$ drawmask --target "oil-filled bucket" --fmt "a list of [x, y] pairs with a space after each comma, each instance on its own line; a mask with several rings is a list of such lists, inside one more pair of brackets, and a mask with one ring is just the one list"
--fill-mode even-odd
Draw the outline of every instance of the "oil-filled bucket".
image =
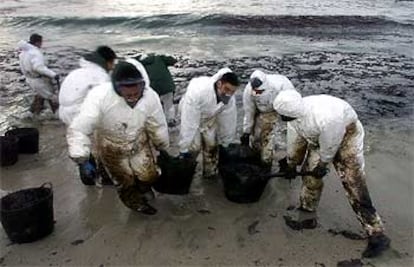
[[18, 137], [19, 141], [19, 153], [30, 154], [38, 153], [39, 149], [39, 133], [38, 129], [34, 128], [16, 128], [9, 130], [4, 134], [7, 136], [14, 136]]
[[160, 155], [158, 158], [158, 163], [161, 169], [162, 174], [153, 185], [153, 188], [157, 191], [162, 193], [179, 195], [188, 194], [192, 182], [196, 167], [197, 163], [195, 158], [185, 159], [180, 159], [176, 157], [172, 157], [168, 155]]
[[32, 242], [46, 236], [52, 232], [54, 228], [53, 195], [52, 183], [45, 183], [39, 187], [20, 190], [9, 194], [1, 198], [1, 222], [5, 231], [12, 242], [21, 243]]
[[248, 203], [257, 202], [260, 198], [268, 182], [269, 179], [261, 177], [270, 173], [270, 168], [261, 163], [259, 155], [250, 148], [246, 146], [242, 146], [237, 144], [231, 144], [227, 148], [221, 147], [219, 151], [219, 171], [222, 178], [224, 188], [224, 192], [227, 199], [233, 202], [240, 203]]
[[10, 166], [14, 164], [18, 161], [18, 147], [19, 149], [18, 142], [18, 138], [14, 136], [1, 136], [0, 138], [1, 154], [1, 166]]
[[222, 178], [224, 188], [224, 192], [227, 199], [233, 202], [240, 203], [248, 203], [257, 202], [260, 198], [267, 184], [269, 179], [263, 178], [261, 177], [269, 174], [269, 169], [260, 165], [251, 164], [247, 163], [235, 163], [223, 165], [219, 167], [220, 174]]

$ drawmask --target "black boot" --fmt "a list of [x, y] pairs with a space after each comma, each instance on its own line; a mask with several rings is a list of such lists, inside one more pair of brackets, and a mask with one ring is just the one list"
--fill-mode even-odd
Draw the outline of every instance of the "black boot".
[[367, 258], [371, 258], [379, 256], [383, 251], [387, 250], [390, 246], [391, 240], [385, 235], [381, 233], [371, 236], [368, 237], [368, 244], [365, 250], [363, 251], [362, 256]]
[[146, 215], [153, 215], [157, 213], [157, 209], [153, 207], [147, 203], [142, 203], [137, 209], [137, 211]]

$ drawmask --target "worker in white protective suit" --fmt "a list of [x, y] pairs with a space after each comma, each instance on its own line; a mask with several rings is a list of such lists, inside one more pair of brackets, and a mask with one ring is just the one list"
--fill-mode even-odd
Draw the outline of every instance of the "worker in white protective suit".
[[44, 57], [42, 51], [39, 49], [42, 47], [43, 39], [41, 35], [37, 34], [31, 34], [29, 42], [22, 40], [18, 43], [18, 50], [20, 51], [19, 60], [21, 70], [25, 77], [27, 84], [34, 90], [36, 94], [29, 110], [34, 114], [39, 114], [44, 108], [44, 101], [47, 100], [53, 112], [55, 112], [58, 108], [57, 96], [56, 92], [56, 87], [53, 83], [53, 81], [59, 82], [59, 76], [53, 71], [46, 66]]
[[274, 109], [281, 115], [283, 120], [288, 121], [287, 139], [288, 143], [288, 159], [287, 178], [295, 178], [296, 166], [303, 164], [303, 171], [312, 171], [314, 176], [304, 176], [301, 190], [299, 212], [315, 212], [319, 202], [323, 186], [322, 177], [327, 174], [329, 164], [332, 162], [343, 185], [349, 201], [357, 217], [368, 236], [368, 246], [362, 254], [365, 257], [375, 257], [390, 246], [390, 240], [384, 233], [384, 226], [372, 203], [365, 180], [363, 147], [364, 129], [354, 109], [346, 102], [338, 98], [327, 95], [315, 95], [302, 98], [300, 94], [293, 90], [287, 90], [279, 93], [274, 102]]
[[[94, 87], [105, 82], [110, 82], [110, 77], [109, 72], [113, 69], [116, 56], [115, 52], [109, 46], [99, 46], [95, 51], [85, 54], [79, 61], [80, 68], [74, 70], [69, 73], [63, 81], [59, 93], [59, 117], [68, 127], [73, 120], [75, 116], [79, 113], [81, 105], [89, 91]], [[112, 183], [102, 165], [98, 159], [98, 155], [93, 156], [93, 150], [89, 160], [79, 166], [79, 172], [82, 183], [86, 185], [104, 184], [109, 185]]]
[[244, 119], [243, 122], [243, 134], [240, 140], [243, 145], [249, 146], [251, 141], [251, 147], [256, 151], [260, 153], [261, 159], [264, 164], [271, 167], [275, 148], [274, 139], [276, 132], [276, 124], [278, 120], [278, 114], [273, 108], [273, 102], [279, 92], [283, 90], [294, 90], [295, 88], [288, 78], [282, 75], [274, 74], [266, 74], [259, 70], [255, 70], [251, 75], [248, 83], [245, 88], [243, 96]]
[[100, 160], [112, 178], [118, 185], [118, 193], [122, 202], [131, 209], [150, 215], [154, 214], [158, 211], [147, 202], [154, 197], [151, 186], [160, 175], [160, 169], [156, 162], [156, 149], [164, 154], [169, 145], [168, 128], [159, 97], [145, 82], [141, 73], [133, 62], [138, 63], [132, 59], [128, 61], [121, 61], [115, 67], [111, 76], [112, 82], [105, 83], [95, 87], [90, 91], [81, 107], [80, 113], [75, 118], [68, 129], [67, 136], [70, 157], [78, 164], [88, 160], [91, 148], [90, 136], [96, 129], [96, 144]]
[[79, 113], [80, 107], [89, 91], [94, 87], [102, 83], [111, 81], [109, 73], [113, 68], [116, 55], [112, 49], [106, 46], [100, 46], [93, 52], [85, 54], [79, 61], [79, 68], [72, 71], [66, 76], [61, 85], [59, 93], [59, 117], [65, 124], [69, 126], [75, 116]]
[[239, 85], [238, 77], [228, 68], [222, 68], [213, 77], [200, 77], [192, 79], [189, 84], [186, 92], [180, 102], [179, 108], [181, 113], [181, 122], [179, 148], [180, 148], [180, 157], [187, 158], [197, 155], [200, 150], [202, 151], [203, 163], [203, 176], [206, 178], [213, 178], [217, 176], [218, 153], [218, 146], [227, 147], [230, 143], [234, 143], [236, 136], [237, 113], [235, 100], [233, 96]]

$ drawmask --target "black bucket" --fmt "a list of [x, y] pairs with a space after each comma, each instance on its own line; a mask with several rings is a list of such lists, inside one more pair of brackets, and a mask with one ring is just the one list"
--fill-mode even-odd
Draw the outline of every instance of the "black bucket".
[[1, 199], [1, 222], [5, 231], [12, 242], [23, 243], [32, 242], [46, 236], [52, 232], [54, 227], [53, 196], [52, 183], [46, 183], [39, 187], [26, 189], [11, 193], [2, 198]]
[[161, 175], [153, 185], [153, 188], [157, 191], [162, 193], [179, 195], [188, 194], [192, 182], [196, 167], [197, 163], [195, 158], [187, 159], [181, 159], [168, 156], [161, 156], [161, 154], [158, 158], [158, 163], [161, 169], [162, 173]]
[[219, 168], [220, 174], [222, 178], [224, 188], [224, 192], [227, 199], [233, 202], [240, 203], [251, 203], [259, 201], [260, 198], [269, 180], [261, 177], [262, 176], [270, 173], [268, 168], [263, 166], [259, 165], [244, 163], [231, 163], [229, 164], [221, 165]]
[[0, 138], [1, 154], [1, 166], [10, 166], [14, 164], [18, 161], [18, 138], [14, 136], [1, 136]]
[[29, 154], [33, 154], [38, 153], [39, 149], [39, 133], [38, 129], [34, 128], [17, 128], [9, 130], [4, 134], [7, 136], [15, 136], [19, 138], [19, 153]]
[[259, 154], [253, 151], [250, 147], [237, 144], [232, 144], [225, 148], [221, 146], [219, 153], [219, 171], [222, 178], [224, 188], [224, 192], [227, 199], [233, 202], [240, 203], [248, 203], [257, 202], [260, 198], [269, 180], [261, 178], [262, 175], [266, 175], [270, 173], [270, 169], [269, 166], [264, 166], [261, 162]]
[[246, 163], [259, 165], [261, 164], [260, 155], [248, 146], [244, 146], [239, 144], [231, 144], [227, 147], [224, 147], [220, 146], [219, 153], [219, 165], [221, 165], [231, 163]]

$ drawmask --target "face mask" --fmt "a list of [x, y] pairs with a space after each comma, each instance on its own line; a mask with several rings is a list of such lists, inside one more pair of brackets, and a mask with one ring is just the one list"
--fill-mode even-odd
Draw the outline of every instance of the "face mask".
[[224, 103], [224, 104], [228, 104], [232, 96], [233, 95], [229, 95], [223, 94], [221, 95], [220, 96], [220, 101]]

